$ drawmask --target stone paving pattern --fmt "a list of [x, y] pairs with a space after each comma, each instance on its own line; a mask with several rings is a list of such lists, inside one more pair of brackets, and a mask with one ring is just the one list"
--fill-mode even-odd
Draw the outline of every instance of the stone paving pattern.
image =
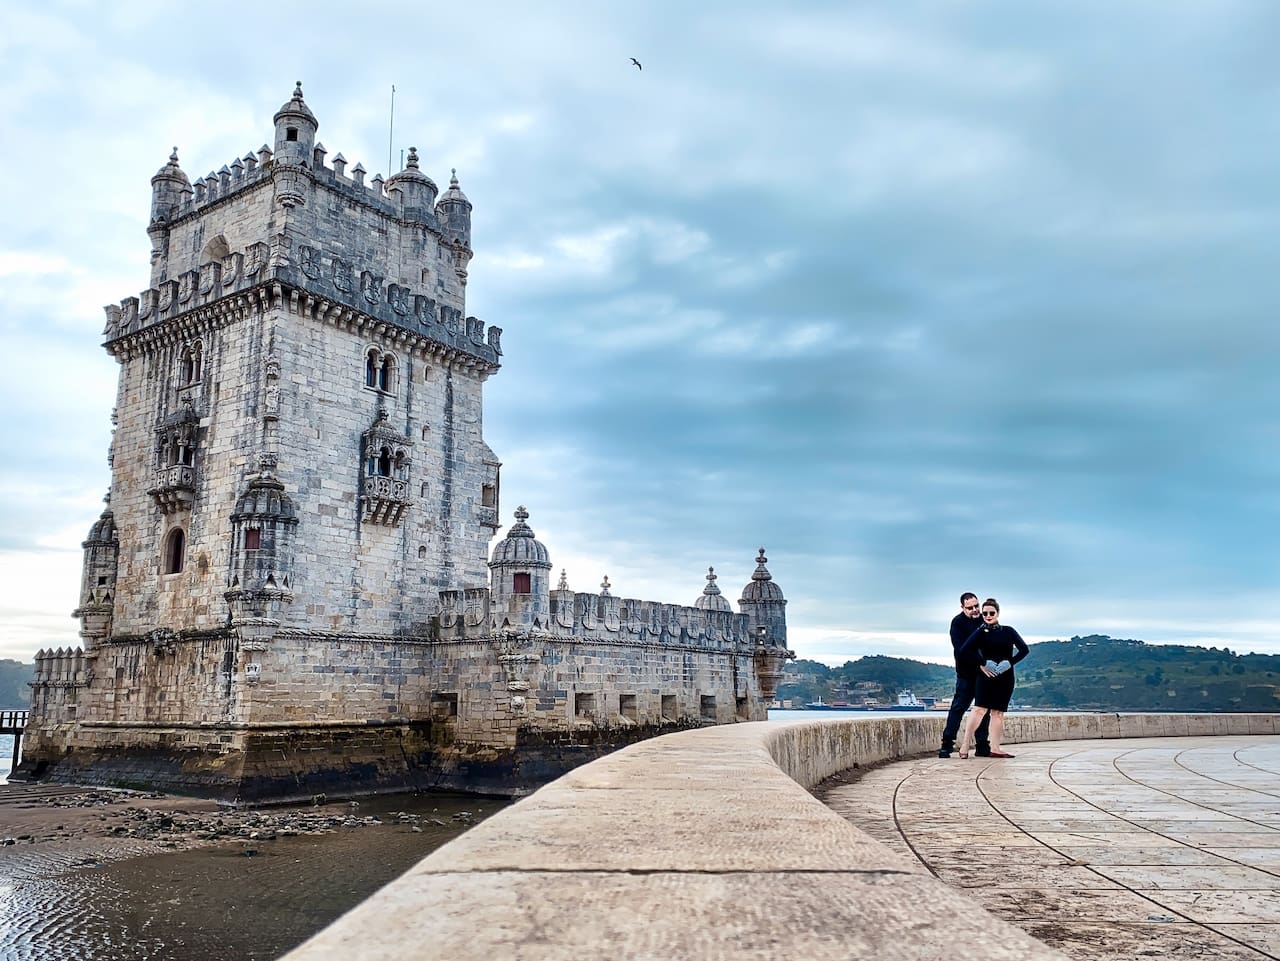
[[1016, 745], [1014, 760], [929, 758], [886, 765], [822, 793], [827, 803], [861, 830], [911, 858], [986, 909], [1074, 958], [1104, 961], [1153, 958], [1234, 961], [1280, 957], [1280, 738], [1227, 736], [1045, 742]]

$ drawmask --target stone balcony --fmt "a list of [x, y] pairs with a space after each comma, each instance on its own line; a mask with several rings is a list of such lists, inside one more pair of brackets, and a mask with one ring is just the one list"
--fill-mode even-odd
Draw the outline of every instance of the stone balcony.
[[362, 504], [363, 518], [367, 522], [391, 526], [398, 525], [406, 509], [411, 505], [408, 482], [397, 478], [376, 475], [363, 478]]
[[195, 466], [179, 464], [155, 470], [154, 485], [148, 492], [162, 513], [168, 514], [178, 511], [190, 509], [195, 497], [196, 481]]

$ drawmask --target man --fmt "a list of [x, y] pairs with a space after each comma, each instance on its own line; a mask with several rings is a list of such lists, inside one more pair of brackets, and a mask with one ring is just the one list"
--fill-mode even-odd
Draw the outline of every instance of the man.
[[[955, 659], [956, 681], [955, 691], [942, 737], [942, 743], [938, 754], [939, 758], [949, 758], [954, 749], [963, 716], [973, 703], [976, 691], [978, 664], [961, 659], [959, 651], [972, 634], [981, 627], [980, 604], [976, 594], [967, 591], [960, 598], [962, 609], [952, 620], [950, 626], [950, 638]], [[989, 711], [975, 732], [975, 755], [982, 757], [990, 756], [991, 750], [988, 731], [991, 716]]]

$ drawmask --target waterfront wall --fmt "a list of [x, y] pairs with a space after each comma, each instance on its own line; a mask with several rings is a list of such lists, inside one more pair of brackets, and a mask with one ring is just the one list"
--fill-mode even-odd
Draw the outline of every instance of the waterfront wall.
[[[1064, 956], [972, 904], [964, 896], [866, 835], [810, 795], [807, 789], [843, 769], [937, 751], [943, 716], [897, 718], [799, 717], [788, 722], [752, 723], [675, 733], [630, 746], [561, 777], [447, 845], [286, 957], [286, 961], [408, 961], [429, 943], [432, 955], [460, 961], [498, 957], [556, 959], [592, 952], [613, 958], [740, 959], [795, 957], [816, 961], [847, 958], [1060, 961]], [[1057, 714], [1008, 716], [1004, 743], [1067, 739], [1276, 734], [1278, 715], [1161, 715]]]

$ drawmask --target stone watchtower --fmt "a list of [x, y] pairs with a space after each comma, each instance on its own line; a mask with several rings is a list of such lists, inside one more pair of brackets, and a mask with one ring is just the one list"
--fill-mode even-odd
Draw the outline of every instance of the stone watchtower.
[[79, 608], [90, 683], [58, 717], [100, 724], [79, 733], [80, 756], [175, 743], [203, 748], [202, 727], [348, 717], [361, 712], [345, 696], [312, 705], [278, 696], [299, 671], [312, 671], [318, 644], [342, 639], [427, 635], [444, 588], [488, 583], [487, 542], [498, 527], [498, 461], [483, 440], [483, 384], [500, 366], [500, 330], [465, 314], [472, 208], [454, 177], [442, 198], [411, 147], [405, 169], [385, 181], [325, 150], [300, 85], [274, 115], [273, 140], [192, 182], [180, 166], [176, 148], [151, 181], [151, 267], [148, 288], [106, 308], [105, 348], [121, 365], [112, 445], [110, 505], [85, 541], [85, 569]]

